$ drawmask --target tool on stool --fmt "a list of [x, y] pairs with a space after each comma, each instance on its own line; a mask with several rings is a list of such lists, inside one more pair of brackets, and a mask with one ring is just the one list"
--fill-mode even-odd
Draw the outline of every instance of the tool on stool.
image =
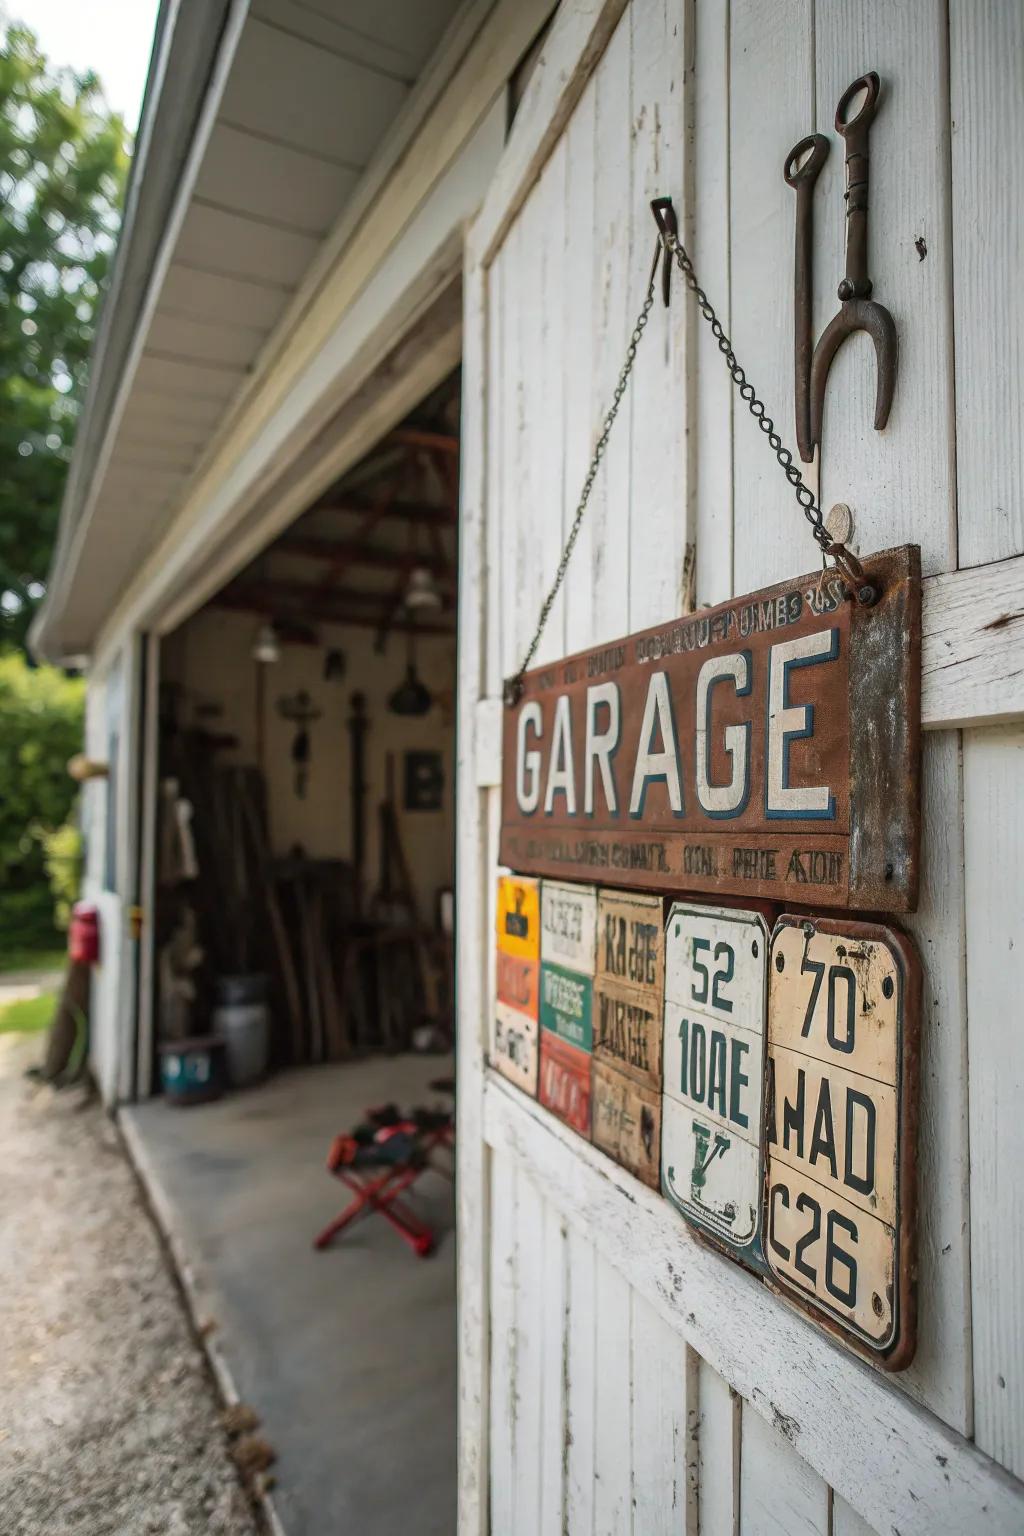
[[362, 1215], [380, 1214], [421, 1258], [434, 1251], [435, 1231], [418, 1218], [400, 1198], [428, 1169], [452, 1178], [451, 1168], [433, 1160], [435, 1151], [454, 1148], [454, 1116], [449, 1110], [414, 1110], [410, 1116], [402, 1116], [393, 1104], [366, 1111], [366, 1120], [351, 1133], [334, 1137], [327, 1159], [327, 1169], [353, 1192], [355, 1198], [314, 1240], [315, 1249], [326, 1249], [334, 1237]]
[[[876, 430], [884, 429], [892, 406], [898, 363], [898, 342], [895, 324], [889, 310], [871, 298], [872, 282], [868, 275], [869, 128], [875, 116], [880, 88], [879, 76], [873, 70], [854, 81], [843, 94], [836, 109], [835, 128], [846, 144], [846, 273], [838, 288], [840, 308], [821, 335], [812, 355], [810, 378], [810, 454], [821, 442], [825, 391], [830, 367], [844, 339], [859, 330], [869, 333], [874, 344], [877, 372], [874, 423]], [[851, 118], [846, 116], [856, 96], [864, 90], [866, 98]], [[811, 456], [800, 451], [806, 460]]]

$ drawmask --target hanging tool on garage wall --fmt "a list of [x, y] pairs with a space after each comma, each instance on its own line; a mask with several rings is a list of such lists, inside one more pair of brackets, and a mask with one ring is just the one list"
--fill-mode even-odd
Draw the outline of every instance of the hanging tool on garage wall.
[[321, 717], [322, 711], [316, 707], [307, 691], [303, 689], [291, 695], [284, 695], [278, 700], [277, 709], [280, 716], [296, 725], [296, 732], [292, 743], [291, 756], [294, 767], [294, 786], [297, 797], [304, 800], [306, 794], [311, 752], [309, 725]]
[[810, 463], [821, 444], [826, 384], [833, 360], [846, 338], [862, 330], [873, 340], [876, 360], [875, 429], [884, 430], [891, 410], [898, 366], [898, 340], [891, 312], [871, 297], [873, 285], [868, 273], [869, 130], [876, 113], [881, 88], [879, 77], [873, 70], [855, 80], [843, 94], [836, 109], [835, 130], [845, 141], [846, 271], [838, 287], [840, 307], [814, 346], [812, 341], [813, 262], [813, 195], [815, 183], [830, 150], [827, 138], [815, 133], [801, 140], [787, 155], [783, 178], [797, 193], [794, 286], [794, 335], [796, 432], [801, 460]]

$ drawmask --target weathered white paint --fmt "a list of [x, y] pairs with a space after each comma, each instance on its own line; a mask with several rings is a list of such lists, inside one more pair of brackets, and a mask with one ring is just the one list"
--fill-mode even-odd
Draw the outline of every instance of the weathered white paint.
[[1024, 557], [1019, 555], [1004, 561], [933, 577], [924, 583], [922, 622], [922, 718], [926, 728], [979, 725], [1024, 717]]
[[726, 1381], [698, 1355], [699, 1360], [697, 1394], [697, 1496], [700, 1536], [736, 1536], [739, 1523], [739, 1483], [741, 1452], [742, 1399], [730, 1389]]
[[[506, 1172], [491, 1198], [505, 1204], [514, 1173], [544, 1187], [547, 1198], [598, 1247], [597, 1265], [610, 1264], [761, 1417], [781, 1430], [803, 1459], [880, 1532], [896, 1527], [905, 1536], [957, 1535], [961, 1530], [1003, 1536], [1024, 1524], [1024, 1486], [1004, 1475], [994, 1461], [891, 1383], [855, 1360], [746, 1272], [699, 1242], [682, 1221], [666, 1223], [664, 1202], [532, 1102], [490, 1075], [484, 1097], [484, 1138]], [[597, 1306], [598, 1339], [603, 1338], [601, 1306]], [[606, 1369], [600, 1349], [596, 1369]]]
[[[908, 921], [925, 961], [921, 1123], [920, 1344], [914, 1367], [890, 1381], [856, 1361], [765, 1288], [666, 1219], [665, 1203], [506, 1085], [488, 1082], [479, 1167], [499, 1158], [506, 1175], [488, 1187], [499, 1232], [524, 1175], [568, 1227], [564, 1352], [545, 1347], [545, 1369], [566, 1372], [558, 1392], [546, 1376], [541, 1391], [564, 1402], [568, 1435], [563, 1512], [566, 1530], [640, 1530], [624, 1492], [649, 1494], [635, 1448], [661, 1431], [636, 1376], [638, 1321], [647, 1305], [694, 1353], [695, 1468], [701, 1531], [940, 1532], [1016, 1530], [1024, 1521], [1024, 1491], [968, 1442], [976, 1406], [987, 1449], [1008, 1464], [1020, 1406], [997, 1379], [1009, 1349], [1017, 1276], [1002, 1235], [971, 1219], [967, 1138], [967, 996], [973, 1000], [970, 950], [965, 951], [964, 830], [957, 723], [1019, 716], [1021, 576], [1015, 565], [957, 574], [957, 495], [950, 435], [969, 405], [953, 393], [953, 332], [976, 323], [958, 295], [957, 239], [970, 239], [970, 204], [952, 173], [946, 49], [956, 90], [993, 65], [982, 9], [953, 5], [951, 31], [938, 2], [894, 14], [879, 0], [827, 11], [812, 0], [738, 0], [700, 13], [689, 76], [692, 8], [680, 4], [562, 6], [471, 242], [470, 268], [481, 284], [479, 347], [484, 398], [474, 452], [486, 457], [487, 586], [467, 612], [485, 637], [484, 692], [493, 701], [521, 658], [598, 431], [645, 281], [650, 243], [645, 196], [670, 191], [694, 232], [701, 278], [786, 440], [792, 440], [792, 196], [781, 180], [785, 151], [813, 127], [829, 132], [837, 94], [863, 68], [879, 67], [889, 87], [873, 135], [872, 274], [901, 331], [901, 373], [889, 432], [871, 428], [872, 362], [860, 338], [848, 344], [832, 370], [822, 472], [825, 499], [850, 501], [862, 552], [912, 537], [925, 549], [924, 774], [925, 837], [921, 909]], [[555, 657], [669, 616], [684, 605], [688, 508], [695, 507], [698, 600], [719, 600], [814, 563], [805, 525], [755, 426], [736, 404], [716, 347], [682, 304], [678, 280], [671, 312], [653, 309], [628, 414], [623, 406], [540, 657]], [[832, 314], [842, 263], [842, 145], [837, 138], [817, 195], [817, 328]], [[1005, 809], [1009, 772], [978, 756], [976, 814], [966, 822], [969, 896], [973, 850], [984, 900], [1014, 909], [997, 856], [980, 784]], [[971, 1083], [975, 1185], [990, 1202], [996, 1150], [1011, 1148], [1018, 1124], [986, 1104], [979, 1131]], [[972, 1377], [970, 1257], [985, 1268], [983, 1375]], [[551, 271], [566, 321], [560, 334], [536, 315], [536, 285]], [[466, 845], [491, 875], [497, 796], [490, 789], [486, 828]], [[514, 1481], [532, 1448], [520, 1439], [511, 1462], [496, 1457], [494, 1477]], [[518, 1536], [501, 1495], [490, 1528]], [[556, 434], [564, 473], [544, 484]], [[677, 362], [690, 346], [690, 407]], [[1020, 551], [998, 543], [972, 563]], [[970, 430], [991, 435], [992, 409]], [[1013, 479], [1001, 444], [1000, 485]], [[493, 757], [478, 781], [494, 783]]]
[[[484, 1536], [489, 1518], [489, 1377], [491, 1319], [488, 1302], [490, 1271], [490, 1155], [483, 1143], [482, 1112], [483, 1069], [489, 1003], [496, 995], [493, 952], [496, 883], [490, 875], [496, 860], [498, 794], [485, 795], [477, 788], [476, 743], [477, 700], [491, 692], [484, 669], [483, 620], [480, 595], [485, 579], [485, 521], [487, 463], [484, 450], [488, 400], [485, 378], [486, 306], [484, 275], [480, 267], [469, 267], [465, 277], [466, 332], [464, 362], [480, 386], [462, 393], [459, 566], [459, 641], [456, 789], [459, 812], [455, 841], [458, 934], [456, 973], [459, 1019], [456, 1041], [459, 1095], [465, 1096], [456, 1148], [458, 1335], [458, 1503], [460, 1536]], [[486, 951], [492, 958], [483, 968], [477, 958]]]
[[[120, 1055], [124, 1042], [122, 1024], [128, 998], [122, 994], [125, 971], [125, 923], [123, 895], [114, 882], [124, 866], [126, 797], [124, 793], [127, 743], [125, 736], [126, 710], [126, 656], [118, 651], [99, 679], [90, 679], [85, 722], [85, 749], [90, 758], [109, 764], [112, 735], [120, 742], [112, 765], [113, 775], [87, 781], [82, 792], [82, 825], [87, 846], [82, 885], [82, 898], [96, 906], [99, 914], [100, 959], [92, 974], [90, 994], [90, 1061], [102, 1099], [109, 1105], [117, 1102], [123, 1073], [131, 1068], [131, 1051], [126, 1060]], [[107, 851], [112, 840], [114, 869], [108, 869]]]
[[744, 1404], [742, 1430], [743, 1434], [740, 1485], [741, 1529], [745, 1536], [828, 1536], [828, 1488], [824, 1482], [796, 1452], [781, 1428], [767, 1422]]
[[142, 769], [140, 786], [141, 804], [138, 856], [139, 882], [137, 900], [142, 912], [140, 946], [135, 1054], [135, 1094], [140, 1099], [149, 1098], [154, 1066], [154, 1044], [156, 1036], [154, 1015], [156, 952], [155, 916], [157, 855], [159, 723], [160, 644], [156, 636], [149, 636], [146, 643], [144, 660], [145, 676], [139, 747]]
[[1021, 348], [1024, 331], [1024, 271], [1017, 205], [1003, 195], [1002, 167], [1018, 156], [1024, 136], [1024, 95], [1019, 86], [1024, 47], [1024, 12], [1019, 5], [992, 3], [979, 7], [973, 0], [949, 0], [952, 227], [952, 257], [955, 291], [954, 303], [959, 565], [972, 567], [1024, 552], [1024, 438], [1016, 426], [1023, 417]]
[[1024, 1355], [1020, 1305], [1024, 1282], [1024, 1191], [1019, 1173], [1024, 1161], [1024, 1115], [1020, 1112], [1024, 1085], [1024, 1047], [1020, 1003], [1024, 985], [1024, 801], [1024, 731], [1020, 727], [971, 732], [964, 741], [964, 797], [967, 971], [969, 1038], [972, 1215], [971, 1257], [975, 1414], [977, 1443], [1019, 1476], [1024, 1476]]

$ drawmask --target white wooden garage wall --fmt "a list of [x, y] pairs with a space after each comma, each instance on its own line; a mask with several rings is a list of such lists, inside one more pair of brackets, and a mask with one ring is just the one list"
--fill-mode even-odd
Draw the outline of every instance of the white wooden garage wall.
[[[488, 202], [471, 236], [467, 276], [460, 751], [461, 1532], [820, 1536], [1024, 1531], [1024, 1487], [994, 1464], [1024, 1478], [1024, 1040], [1020, 999], [1024, 992], [1024, 730], [986, 721], [1020, 714], [1020, 679], [1001, 679], [1002, 645], [1024, 622], [1024, 577], [1014, 561], [978, 579], [997, 623], [968, 640], [948, 641], [943, 616], [980, 611], [965, 577], [929, 587], [926, 724], [977, 719], [972, 729], [928, 731], [924, 753], [924, 888], [912, 929], [926, 965], [921, 1148], [920, 1346], [912, 1369], [889, 1379], [856, 1362], [744, 1273], [697, 1244], [672, 1209], [489, 1075], [481, 1062], [490, 1002], [501, 679], [515, 669], [536, 620], [645, 287], [654, 240], [648, 198], [669, 192], [684, 211], [694, 262], [748, 372], [792, 443], [792, 265], [794, 200], [780, 173], [789, 147], [815, 128], [834, 140], [816, 198], [816, 332], [833, 313], [843, 264], [842, 145], [831, 129], [837, 97], [861, 71], [878, 69], [886, 91], [871, 137], [871, 274], [900, 331], [900, 374], [888, 431], [872, 431], [874, 365], [867, 337], [846, 344], [830, 374], [822, 479], [823, 504], [850, 503], [860, 551], [918, 541], [926, 577], [1007, 560], [1024, 552], [1020, 214], [1012, 183], [1024, 156], [1024, 12], [999, 0], [700, 0], [564, 1]], [[814, 567], [814, 549], [791, 494], [752, 421], [738, 410], [716, 346], [676, 281], [671, 311], [656, 308], [539, 661], [598, 643]], [[959, 683], [995, 667], [989, 689]]]

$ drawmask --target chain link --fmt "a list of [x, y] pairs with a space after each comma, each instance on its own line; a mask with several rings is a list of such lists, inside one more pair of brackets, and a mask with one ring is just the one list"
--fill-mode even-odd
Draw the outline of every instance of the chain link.
[[505, 683], [505, 703], [511, 707], [519, 700], [524, 673], [529, 669], [565, 575], [618, 411], [626, 389], [653, 304], [659, 256], [674, 258], [686, 284], [695, 297], [701, 313], [715, 337], [734, 384], [768, 442], [793, 491], [824, 557], [831, 554], [843, 575], [852, 583], [859, 603], [872, 604], [878, 595], [852, 553], [829, 535], [820, 507], [790, 451], [784, 446], [772, 420], [738, 362], [730, 340], [704, 290], [699, 285], [692, 262], [676, 234], [659, 221], [659, 235], [648, 288], [629, 341], [624, 362], [588, 468], [569, 533], [555, 576], [542, 606], [535, 631], [517, 673]]
[[694, 295], [703, 318], [708, 322], [732, 379], [751, 414], [766, 437], [788, 481], [794, 488], [796, 498], [810, 525], [812, 534], [824, 554], [833, 552], [833, 541], [826, 528], [821, 510], [790, 450], [784, 446], [774, 424], [738, 362], [730, 340], [705, 292], [699, 285], [692, 262], [677, 236], [670, 231], [661, 231], [661, 242], [666, 253], [673, 256], [687, 286]]
[[513, 706], [520, 696], [522, 680], [534, 657], [548, 618], [561, 586], [574, 549], [590, 497], [635, 361], [639, 344], [645, 330], [653, 304], [657, 262], [655, 262], [646, 294], [632, 331], [623, 366], [614, 390], [611, 404], [604, 419], [600, 436], [597, 440], [575, 512], [571, 528], [557, 568], [554, 580], [541, 608], [536, 629], [517, 672], [505, 685], [505, 703]]

